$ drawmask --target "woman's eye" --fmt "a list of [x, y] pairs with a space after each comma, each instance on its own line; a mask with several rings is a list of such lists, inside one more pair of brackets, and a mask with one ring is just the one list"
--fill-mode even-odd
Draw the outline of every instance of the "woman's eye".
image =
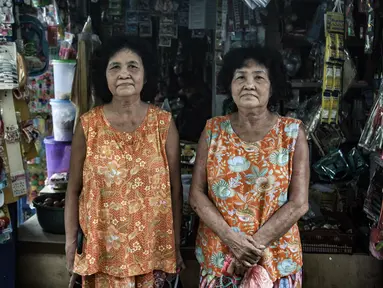
[[244, 79], [244, 76], [236, 76], [238, 77], [235, 79], [240, 80]]
[[128, 68], [131, 69], [138, 69], [138, 67], [134, 65], [129, 65]]
[[110, 69], [113, 70], [117, 69], [120, 67], [117, 65], [113, 66], [112, 65]]

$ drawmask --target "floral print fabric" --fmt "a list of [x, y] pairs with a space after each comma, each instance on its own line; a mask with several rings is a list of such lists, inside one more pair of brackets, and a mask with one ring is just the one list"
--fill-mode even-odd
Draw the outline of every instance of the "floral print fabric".
[[[250, 235], [254, 235], [263, 224], [282, 206], [287, 202], [289, 185], [291, 179], [293, 159], [296, 141], [299, 131], [300, 121], [292, 118], [278, 117], [277, 122], [269, 133], [260, 141], [253, 143], [244, 142], [238, 137], [231, 126], [230, 115], [217, 117], [208, 121], [206, 127], [209, 150], [207, 163], [208, 195], [226, 221], [235, 232]], [[302, 268], [302, 257], [300, 237], [296, 223], [285, 235], [266, 249], [263, 257], [259, 262], [268, 272], [272, 281], [297, 273]], [[216, 277], [221, 278], [223, 265], [226, 255], [230, 254], [229, 248], [224, 245], [215, 233], [201, 221], [197, 236], [196, 257], [201, 265], [203, 274], [207, 275], [209, 282]]]
[[169, 273], [176, 273], [176, 259], [173, 226], [170, 179], [169, 171], [165, 148], [166, 141], [171, 118], [170, 114], [150, 105], [145, 120], [133, 133], [119, 132], [110, 125], [103, 112], [103, 107], [97, 107], [81, 117], [81, 121], [86, 139], [87, 151], [83, 171], [83, 187], [79, 202], [79, 216], [80, 224], [85, 236], [83, 254], [76, 255], [74, 272], [84, 276], [100, 273], [120, 278], [124, 278], [147, 274], [157, 270]]
[[93, 275], [84, 277], [82, 288], [161, 288], [165, 286], [167, 276], [165, 272], [159, 271], [153, 271], [155, 272], [134, 277], [120, 278], [114, 277], [106, 274], [100, 273]]

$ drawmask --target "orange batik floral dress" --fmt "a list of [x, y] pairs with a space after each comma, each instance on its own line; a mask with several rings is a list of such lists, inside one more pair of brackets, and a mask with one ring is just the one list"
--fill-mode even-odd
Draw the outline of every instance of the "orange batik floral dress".
[[171, 118], [170, 114], [150, 105], [145, 120], [133, 133], [120, 132], [113, 128], [105, 117], [102, 107], [97, 107], [81, 117], [81, 122], [86, 138], [87, 151], [83, 171], [83, 187], [79, 200], [79, 221], [85, 236], [82, 254], [75, 257], [74, 272], [84, 276], [83, 287], [161, 287], [160, 283], [169, 274], [176, 272], [176, 259], [171, 200], [171, 193], [169, 169], [165, 148]]
[[[289, 186], [292, 174], [293, 159], [296, 141], [299, 131], [300, 121], [293, 118], [279, 117], [275, 125], [262, 140], [252, 143], [248, 143], [241, 140], [232, 128], [229, 115], [213, 118], [207, 122], [206, 129], [208, 136], [207, 140], [209, 149], [207, 163], [208, 193], [209, 197], [225, 220], [235, 232], [250, 235], [254, 235], [263, 224], [282, 206], [287, 202]], [[298, 287], [301, 280], [302, 256], [300, 237], [296, 223], [286, 234], [267, 248], [263, 257], [258, 264], [266, 269], [273, 283], [279, 283], [282, 279], [294, 285], [280, 287]], [[222, 275], [222, 270], [226, 257], [231, 255], [228, 247], [224, 245], [215, 233], [201, 221], [198, 232], [196, 250], [196, 256], [201, 266], [201, 287], [236, 287], [238, 283], [230, 282], [228, 278]]]

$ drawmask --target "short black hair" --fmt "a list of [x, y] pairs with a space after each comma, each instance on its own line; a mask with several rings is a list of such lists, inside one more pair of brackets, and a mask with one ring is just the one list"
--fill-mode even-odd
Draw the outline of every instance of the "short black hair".
[[232, 100], [231, 89], [231, 85], [234, 74], [237, 69], [244, 67], [247, 61], [252, 60], [268, 69], [268, 74], [271, 84], [272, 94], [269, 101], [269, 105], [275, 104], [281, 100], [287, 99], [289, 95], [288, 90], [287, 76], [286, 75], [282, 55], [276, 50], [269, 47], [259, 46], [250, 46], [252, 47], [235, 48], [229, 51], [223, 58], [223, 65], [218, 75], [218, 79], [217, 80], [219, 88], [226, 92]]
[[91, 70], [92, 84], [96, 98], [98, 98], [104, 104], [111, 103], [113, 96], [108, 87], [106, 76], [106, 70], [110, 59], [121, 50], [128, 49], [134, 52], [141, 58], [144, 68], [145, 78], [146, 82], [141, 93], [141, 99], [145, 101], [150, 101], [154, 100], [156, 89], [157, 71], [156, 58], [153, 54], [149, 43], [143, 39], [135, 36], [113, 36], [108, 39], [92, 53]]

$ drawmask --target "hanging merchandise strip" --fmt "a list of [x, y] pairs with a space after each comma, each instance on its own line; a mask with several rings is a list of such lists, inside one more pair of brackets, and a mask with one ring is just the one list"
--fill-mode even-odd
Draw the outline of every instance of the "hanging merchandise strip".
[[240, 5], [239, 1], [241, 0], [233, 0], [232, 3], [233, 4], [234, 18], [235, 30], [237, 31], [241, 29], [240, 24], [240, 10], [239, 5]]
[[222, 3], [222, 14], [221, 35], [221, 41], [226, 41], [226, 36], [227, 30], [226, 28], [227, 24], [228, 6], [228, 0], [223, 0]]
[[367, 54], [371, 54], [373, 51], [374, 31], [374, 27], [375, 15], [372, 4], [373, 1], [367, 1], [368, 12], [367, 13], [368, 16], [367, 21], [367, 28], [365, 41], [365, 45], [364, 52]]
[[[8, 90], [0, 91], [0, 98], [3, 106], [2, 117], [4, 123], [6, 144], [7, 155], [12, 155], [12, 157], [8, 157], [10, 174], [12, 183], [12, 188], [13, 196], [16, 197], [21, 196], [27, 194], [26, 179], [24, 165], [22, 157], [22, 153], [20, 144], [19, 140], [20, 133], [18, 129], [18, 124], [16, 115], [15, 111], [14, 100], [12, 95], [12, 91]], [[17, 126], [17, 132], [14, 130]], [[7, 130], [9, 133], [7, 136]]]
[[0, 42], [0, 90], [4, 90], [13, 89], [18, 87], [18, 80], [16, 60], [17, 59], [16, 46], [15, 42]]
[[339, 115], [339, 108], [340, 98], [342, 95], [342, 85], [343, 65], [345, 57], [344, 54], [344, 16], [342, 12], [342, 8], [343, 2], [339, 0], [335, 0], [333, 11], [325, 13], [325, 31], [326, 41], [324, 63], [323, 81], [322, 90], [322, 102], [321, 123], [338, 123]]
[[15, 22], [13, 10], [13, 5], [12, 0], [3, 0], [1, 1], [0, 2], [0, 23], [5, 24], [12, 24]]

